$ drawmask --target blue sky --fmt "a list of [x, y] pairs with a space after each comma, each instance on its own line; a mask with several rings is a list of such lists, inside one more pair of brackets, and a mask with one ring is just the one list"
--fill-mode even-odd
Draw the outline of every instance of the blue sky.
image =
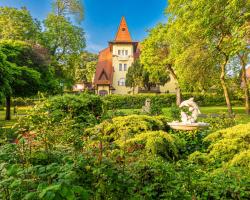
[[[164, 15], [164, 11], [167, 6], [167, 0], [82, 0], [85, 8], [85, 17], [84, 21], [81, 25], [86, 33], [87, 45], [87, 50], [93, 52], [97, 52], [106, 47], [107, 46], [107, 42], [114, 39], [121, 17], [125, 16], [127, 22], [129, 27], [130, 32], [134, 41], [141, 41], [147, 34], [147, 30], [153, 27], [159, 22], [165, 22], [166, 18]], [[46, 16], [51, 9], [51, 4], [52, 0], [0, 0], [0, 6], [11, 6], [19, 8], [23, 6], [27, 7], [30, 11], [33, 17], [42, 20], [46, 18]]]

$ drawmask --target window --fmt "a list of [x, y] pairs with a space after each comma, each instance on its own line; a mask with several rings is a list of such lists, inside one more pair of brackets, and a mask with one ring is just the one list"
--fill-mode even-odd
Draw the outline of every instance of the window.
[[125, 86], [125, 80], [126, 79], [122, 78], [118, 81], [118, 85], [121, 86]]
[[127, 64], [124, 64], [124, 71], [127, 71]]
[[118, 55], [121, 55], [121, 50], [118, 50]]
[[125, 55], [128, 55], [128, 50], [125, 50]]
[[122, 71], [122, 64], [120, 62], [119, 67], [119, 71]]
[[122, 31], [125, 31], [127, 29], [123, 28], [122, 27]]

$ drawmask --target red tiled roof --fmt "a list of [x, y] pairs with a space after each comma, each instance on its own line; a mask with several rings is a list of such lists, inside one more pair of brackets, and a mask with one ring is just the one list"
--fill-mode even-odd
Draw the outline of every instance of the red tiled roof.
[[122, 17], [119, 28], [118, 29], [116, 36], [114, 41], [117, 42], [132, 42], [132, 41], [129, 30], [128, 29], [127, 23], [126, 22], [125, 17]]
[[114, 41], [109, 43], [109, 47], [103, 50], [99, 53], [98, 62], [96, 67], [96, 71], [94, 81], [94, 85], [112, 85], [113, 81], [113, 76], [114, 70], [112, 64], [112, 50], [113, 44], [118, 43], [128, 43], [133, 45], [134, 47], [134, 59], [138, 59], [140, 55], [140, 46], [138, 42], [132, 42], [132, 40], [127, 26], [126, 21], [124, 17], [122, 17], [120, 25]]
[[112, 58], [112, 54], [109, 46], [108, 48], [107, 48], [103, 50], [99, 53], [98, 62], [96, 67], [96, 71], [95, 75], [94, 82], [95, 85], [100, 84], [98, 85], [105, 84], [112, 84], [113, 76]]

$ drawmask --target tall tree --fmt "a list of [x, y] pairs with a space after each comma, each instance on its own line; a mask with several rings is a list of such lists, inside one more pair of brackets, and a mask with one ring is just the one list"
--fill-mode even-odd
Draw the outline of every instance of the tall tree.
[[[169, 2], [168, 13], [170, 17], [170, 23], [172, 26], [182, 23], [185, 28], [179, 33], [187, 37], [191, 38], [199, 33], [201, 39], [206, 42], [205, 47], [209, 49], [209, 51], [213, 53], [213, 58], [217, 60], [217, 64], [220, 68], [220, 79], [228, 109], [229, 114], [232, 114], [232, 108], [229, 96], [228, 86], [226, 83], [226, 78], [227, 74], [226, 67], [231, 57], [234, 56], [240, 46], [240, 39], [234, 36], [246, 21], [248, 16], [249, 9], [249, 1], [245, 0], [230, 1], [228, 0], [213, 0], [209, 1], [203, 0], [194, 0], [190, 1], [186, 0], [170, 0]], [[198, 40], [190, 40], [193, 42]], [[182, 47], [186, 48], [187, 46]]]
[[246, 69], [248, 61], [248, 52], [246, 51], [247, 52], [238, 53], [238, 57], [240, 61], [241, 67], [241, 77], [242, 85], [241, 83], [244, 92], [245, 102], [245, 110], [247, 114], [250, 114], [249, 96], [249, 86], [247, 78]]
[[93, 78], [95, 71], [98, 58], [99, 57], [95, 54], [85, 51], [84, 51], [79, 55], [81, 56], [77, 55], [75, 59], [78, 59], [74, 62], [76, 66], [75, 71], [75, 75], [74, 75], [76, 83], [77, 82], [91, 82]]
[[9, 7], [0, 7], [0, 39], [22, 40], [36, 41], [39, 39], [40, 31], [40, 26], [38, 21], [33, 19], [28, 10], [25, 8], [18, 9]]
[[71, 15], [69, 16], [74, 16], [77, 21], [77, 22], [81, 22], [83, 20], [84, 16], [84, 10], [83, 5], [81, 0], [54, 0], [53, 5], [54, 13], [58, 16], [66, 16]]
[[141, 63], [146, 67], [144, 68], [152, 74], [151, 78], [156, 79], [158, 75], [166, 72], [166, 70], [168, 71], [175, 82], [176, 86], [176, 104], [180, 106], [181, 100], [181, 91], [178, 77], [176, 71], [175, 71], [171, 62], [169, 59], [169, 43], [168, 43], [166, 35], [168, 30], [167, 29], [166, 25], [160, 24], [153, 29], [149, 32], [149, 36], [142, 42], [142, 52], [140, 57], [141, 61]]
[[76, 68], [77, 62], [77, 58], [85, 47], [85, 38], [83, 29], [81, 27], [77, 26], [71, 21], [72, 17], [76, 16], [80, 21], [83, 19], [83, 7], [81, 1], [75, 0], [55, 0], [53, 4], [53, 12], [49, 13], [47, 17], [44, 22], [43, 43], [49, 50], [52, 57], [53, 65], [55, 66], [57, 75], [62, 78], [66, 82], [73, 83], [74, 78], [73, 76]]
[[50, 71], [47, 60], [41, 57], [41, 51], [38, 55], [38, 50], [33, 48], [30, 44], [24, 42], [18, 41], [9, 41], [1, 41], [0, 44], [1, 64], [0, 62], [1, 69], [4, 73], [8, 75], [8, 78], [4, 77], [1, 77], [1, 82], [5, 82], [5, 85], [3, 93], [6, 98], [6, 120], [10, 120], [10, 107], [11, 97], [22, 97], [34, 95], [39, 91], [55, 91], [59, 84], [55, 83], [55, 80], [53, 75]]
[[142, 64], [141, 63], [139, 59], [138, 59], [129, 67], [128, 72], [126, 75], [126, 86], [131, 87], [133, 90], [133, 94], [136, 86], [141, 87], [142, 87], [146, 89], [148, 91], [150, 91], [151, 88], [158, 85], [163, 85], [169, 81], [170, 80], [168, 72], [166, 72], [166, 70], [161, 73], [156, 73], [155, 71], [152, 73], [146, 70]]

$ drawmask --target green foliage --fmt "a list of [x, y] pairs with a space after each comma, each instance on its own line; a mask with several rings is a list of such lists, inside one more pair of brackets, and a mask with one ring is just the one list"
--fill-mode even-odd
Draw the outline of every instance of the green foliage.
[[128, 149], [129, 152], [138, 150], [142, 151], [145, 150], [147, 154], [148, 153], [153, 155], [157, 155], [162, 157], [168, 160], [174, 160], [180, 157], [179, 152], [179, 151], [184, 145], [183, 146], [183, 141], [179, 140], [178, 137], [176, 137], [163, 131], [147, 131], [149, 132], [144, 132], [140, 134], [135, 135], [133, 138], [125, 140], [121, 139], [117, 141], [116, 142], [122, 147]]
[[184, 148], [182, 148], [181, 152], [183, 155], [184, 156], [190, 155], [192, 153], [196, 151], [200, 151], [202, 152], [206, 150], [208, 146], [209, 143], [203, 140], [210, 132], [207, 130], [198, 130], [196, 131], [174, 131], [170, 132], [174, 135], [175, 135], [186, 142], [186, 144]]
[[227, 115], [227, 114], [223, 114], [218, 116], [219, 115], [213, 116], [211, 115], [206, 118], [199, 119], [203, 122], [209, 123], [209, 129], [213, 131], [214, 131], [226, 128], [231, 127], [235, 125], [236, 125], [235, 119], [232, 117]]
[[[250, 123], [246, 124], [242, 124], [229, 128], [221, 130], [219, 130], [209, 135], [205, 138], [205, 141], [207, 141], [211, 143], [211, 144], [208, 149], [207, 155], [207, 159], [212, 163], [216, 162], [218, 164], [228, 163], [230, 165], [237, 165], [249, 167], [250, 165], [249, 153], [250, 147], [250, 143], [249, 139], [250, 133]], [[243, 156], [244, 155], [247, 157], [243, 158]]]
[[131, 115], [127, 116], [121, 117], [116, 117], [111, 120], [105, 121], [103, 122], [99, 125], [95, 127], [88, 130], [87, 132], [90, 136], [93, 135], [99, 134], [100, 131], [104, 136], [107, 136], [109, 141], [118, 140], [116, 139], [126, 140], [135, 137], [133, 136], [140, 133], [140, 132], [160, 130], [164, 130], [165, 128], [164, 122], [159, 118], [159, 119], [152, 117], [144, 115]]
[[137, 87], [141, 88], [142, 87], [149, 91], [150, 91], [150, 88], [155, 86], [158, 85], [163, 85], [169, 81], [169, 76], [167, 72], [165, 71], [162, 72], [164, 73], [159, 73], [158, 72], [157, 77], [158, 78], [150, 79], [151, 73], [151, 71], [146, 71], [144, 66], [141, 64], [140, 60], [136, 60], [132, 65], [132, 66], [129, 67], [128, 72], [126, 75], [126, 86], [133, 88], [133, 90]]
[[40, 26], [38, 22], [32, 18], [29, 11], [25, 8], [18, 9], [9, 7], [0, 7], [0, 38], [6, 40], [6, 39], [17, 40], [21, 40], [25, 41], [29, 40], [34, 41], [38, 41], [40, 33]]
[[[21, 139], [23, 134], [33, 135], [38, 141], [38, 143], [46, 144], [48, 146], [45, 148], [53, 148], [53, 145], [61, 145], [61, 143], [65, 143], [74, 148], [79, 149], [83, 143], [81, 137], [85, 128], [95, 125], [97, 123], [103, 112], [103, 103], [99, 97], [93, 95], [83, 94], [79, 96], [71, 95], [57, 96], [50, 98], [34, 107], [27, 117], [22, 118], [16, 127], [21, 135]], [[43, 137], [47, 138], [47, 141], [44, 141]]]
[[178, 121], [180, 121], [180, 118], [181, 114], [180, 116], [181, 111], [179, 107], [174, 104], [173, 103], [170, 109], [171, 116], [173, 120]]
[[92, 82], [92, 79], [94, 75], [96, 69], [97, 59], [98, 61], [98, 56], [95, 54], [90, 53], [86, 51], [83, 51], [80, 56], [78, 54], [78, 59], [76, 60], [75, 65], [77, 65], [75, 72], [75, 80], [78, 82]]
[[44, 22], [44, 27], [43, 38], [42, 42], [45, 47], [47, 47], [53, 60], [52, 60], [58, 75], [67, 80], [73, 80], [75, 69], [76, 64], [80, 57], [80, 53], [85, 46], [85, 39], [83, 30], [79, 27], [72, 24], [66, 17], [61, 15], [57, 15], [50, 13]]
[[[145, 103], [146, 99], [151, 99], [151, 103], [153, 106], [157, 106], [162, 108], [165, 107], [171, 107], [174, 102], [175, 102], [176, 98], [174, 94], [161, 94], [157, 95], [153, 94], [140, 94], [136, 95], [108, 95], [102, 98], [107, 102], [107, 108], [111, 110], [112, 109], [137, 109], [142, 108], [142, 107]], [[183, 99], [188, 99], [192, 97], [194, 97], [196, 102], [200, 106], [204, 106], [225, 105], [224, 98], [223, 96], [219, 95], [211, 94], [189, 93], [184, 93], [182, 96]], [[232, 99], [235, 99], [234, 103], [237, 105], [238, 104], [242, 104], [242, 99], [241, 99], [236, 96], [234, 98], [232, 95]]]

